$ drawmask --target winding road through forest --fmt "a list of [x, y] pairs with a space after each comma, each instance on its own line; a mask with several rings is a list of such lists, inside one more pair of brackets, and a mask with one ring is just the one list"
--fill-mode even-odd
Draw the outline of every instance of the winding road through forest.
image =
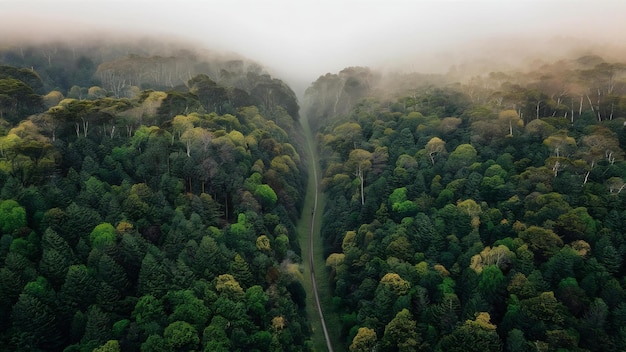
[[[311, 213], [311, 218], [309, 232], [309, 254], [310, 276], [313, 287], [313, 291], [325, 338], [329, 352], [333, 351], [331, 340], [328, 333], [320, 301], [315, 274], [313, 243], [315, 232], [315, 221], [317, 209], [319, 189], [319, 186], [317, 170], [317, 159], [316, 161], [311, 135], [307, 140], [311, 162], [315, 186], [314, 201]], [[310, 131], [308, 131], [309, 135]]]
[[[303, 126], [309, 153], [309, 169], [311, 172], [309, 177], [313, 178], [313, 188], [309, 180], [308, 192], [313, 196], [312, 202], [307, 202], [308, 207], [310, 203], [310, 220], [307, 231], [308, 235], [308, 264], [312, 289], [312, 292], [319, 316], [319, 320], [326, 344], [327, 350], [330, 352], [334, 351], [333, 347], [324, 316], [318, 286], [316, 279], [315, 268], [315, 245], [314, 241], [317, 233], [316, 226], [321, 222], [318, 219], [318, 200], [320, 196], [317, 156], [315, 152], [314, 139], [308, 125], [308, 121], [305, 120]], [[303, 220], [307, 217], [303, 216]], [[303, 211], [306, 212], [307, 208]]]

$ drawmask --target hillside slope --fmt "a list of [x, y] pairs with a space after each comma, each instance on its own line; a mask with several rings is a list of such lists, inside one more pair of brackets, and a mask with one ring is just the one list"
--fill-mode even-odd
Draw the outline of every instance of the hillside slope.
[[305, 311], [305, 293], [300, 282], [300, 251], [294, 223], [300, 215], [308, 175], [300, 157], [304, 143], [295, 96], [288, 86], [249, 61], [198, 56], [188, 51], [170, 52], [147, 51], [151, 43], [139, 45], [90, 43], [84, 47], [54, 42], [50, 45], [0, 49], [0, 297], [0, 344], [7, 350], [87, 351], [98, 350], [151, 351], [197, 350], [216, 351], [300, 351], [309, 349], [309, 329]]
[[336, 307], [342, 318], [343, 344], [351, 350], [514, 351], [546, 350], [617, 351], [626, 347], [624, 329], [625, 298], [623, 257], [626, 253], [623, 231], [626, 221], [626, 163], [623, 158], [626, 145], [626, 74], [623, 62], [608, 62], [597, 56], [585, 56], [519, 71], [486, 73], [458, 83], [452, 75], [431, 76], [409, 75], [386, 76], [365, 68], [350, 68], [320, 77], [308, 90], [302, 106], [304, 113], [316, 118], [318, 147], [323, 169], [322, 183], [327, 199], [322, 229], [327, 267], [331, 274]]

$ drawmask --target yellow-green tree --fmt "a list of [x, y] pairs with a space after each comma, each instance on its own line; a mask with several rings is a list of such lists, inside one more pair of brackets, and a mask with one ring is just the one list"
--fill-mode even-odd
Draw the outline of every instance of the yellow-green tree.
[[499, 113], [498, 117], [498, 121], [508, 126], [508, 130], [509, 132], [508, 136], [513, 136], [513, 127], [523, 128], [524, 124], [517, 111], [513, 110], [504, 110]]
[[377, 343], [377, 338], [375, 330], [365, 327], [360, 327], [355, 335], [349, 348], [349, 352], [369, 352], [374, 351]]
[[425, 149], [428, 155], [432, 165], [436, 164], [435, 163], [435, 156], [446, 152], [445, 147], [446, 142], [437, 137], [434, 137], [429, 140], [430, 141], [426, 144]]
[[364, 198], [364, 194], [365, 172], [371, 168], [372, 164], [372, 153], [366, 150], [362, 149], [355, 149], [350, 152], [348, 160], [346, 164], [347, 169], [352, 171], [359, 181], [360, 189], [360, 195], [361, 205], [365, 204]]
[[496, 326], [490, 322], [490, 314], [485, 312], [479, 312], [474, 320], [468, 320], [462, 325], [458, 327], [450, 334], [441, 339], [440, 347], [444, 351], [448, 351], [459, 352], [463, 351], [482, 352], [498, 352], [502, 350], [502, 343], [496, 331]]
[[405, 308], [396, 314], [396, 316], [386, 325], [383, 337], [381, 341], [381, 348], [384, 350], [395, 350], [401, 352], [417, 351], [421, 343], [421, 338], [417, 332], [416, 325], [416, 321], [412, 319], [410, 312]]

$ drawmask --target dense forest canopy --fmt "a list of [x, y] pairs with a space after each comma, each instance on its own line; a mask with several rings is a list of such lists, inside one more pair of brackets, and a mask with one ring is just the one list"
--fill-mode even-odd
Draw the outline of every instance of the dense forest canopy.
[[301, 154], [303, 140], [295, 95], [286, 84], [266, 73], [259, 65], [243, 59], [225, 59], [180, 50], [160, 55], [150, 42], [132, 45], [109, 43], [58, 43], [2, 48], [0, 52], [0, 292], [0, 344], [3, 350], [36, 351], [75, 351], [274, 350], [297, 351], [307, 349], [310, 332], [304, 312], [304, 293], [299, 277], [300, 252], [294, 224], [301, 210], [307, 174]]
[[305, 309], [306, 297], [296, 222], [303, 211], [308, 174], [305, 140], [300, 115], [314, 131], [322, 169], [321, 183], [326, 199], [321, 233], [334, 304], [324, 308], [340, 315], [341, 340], [335, 349], [355, 351], [621, 351], [626, 345], [625, 239], [626, 217], [626, 61], [590, 55], [535, 63], [523, 69], [487, 71], [466, 77], [458, 67], [445, 74], [392, 73], [356, 66], [320, 76], [302, 96], [302, 112], [293, 89], [251, 60], [145, 39], [139, 42], [86, 41], [9, 44], [0, 47], [0, 317], [0, 346], [9, 351], [312, 351], [311, 329]]
[[528, 67], [525, 71], [488, 72], [457, 82], [458, 71], [439, 76], [414, 74], [385, 76], [366, 68], [354, 67], [319, 77], [305, 93], [303, 113], [317, 129], [327, 206], [322, 228], [327, 266], [332, 276], [335, 307], [341, 319], [344, 348], [354, 351], [378, 350], [385, 351], [619, 351], [626, 347], [624, 284], [626, 244], [623, 231], [626, 226], [626, 162], [626, 64], [591, 55]]

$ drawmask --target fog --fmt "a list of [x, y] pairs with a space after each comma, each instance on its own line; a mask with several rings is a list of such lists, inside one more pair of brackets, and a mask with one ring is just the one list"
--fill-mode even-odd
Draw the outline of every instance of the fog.
[[442, 74], [452, 65], [469, 70], [469, 63], [476, 62], [486, 65], [510, 65], [539, 59], [560, 58], [588, 51], [600, 51], [607, 56], [621, 54], [626, 32], [623, 18], [626, 13], [626, 1], [618, 0], [454, 0], [271, 0], [171, 1], [135, 0], [94, 1], [0, 0], [0, 39], [16, 39], [46, 40], [50, 38], [76, 38], [87, 33], [108, 33], [122, 37], [132, 35], [152, 35], [191, 41], [207, 48], [235, 52], [261, 63], [277, 76], [286, 80], [299, 93], [319, 76], [329, 72], [336, 72], [347, 66], [365, 66]]

